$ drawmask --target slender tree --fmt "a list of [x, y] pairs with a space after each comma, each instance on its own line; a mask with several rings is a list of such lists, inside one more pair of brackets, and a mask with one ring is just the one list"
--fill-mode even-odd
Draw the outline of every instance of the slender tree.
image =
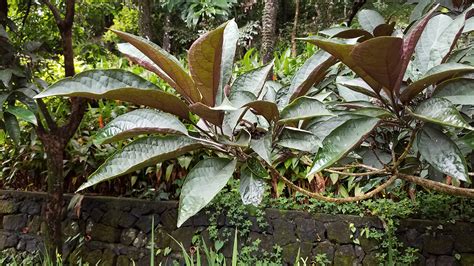
[[278, 0], [265, 0], [264, 5], [262, 21], [262, 43], [261, 52], [263, 59], [264, 64], [269, 63], [273, 59], [273, 55], [275, 43], [276, 36], [276, 20], [278, 4]]
[[346, 21], [346, 25], [349, 26], [350, 26], [354, 18], [358, 12], [364, 5], [367, 1], [368, 0], [354, 0], [352, 6], [352, 7], [349, 13]]
[[[79, 126], [86, 109], [86, 103], [85, 99], [75, 97], [71, 99], [71, 112], [69, 121], [62, 125], [58, 125], [50, 115], [44, 103], [38, 99], [38, 105], [46, 121], [46, 127], [39, 123], [37, 129], [38, 136], [42, 142], [48, 159], [48, 188], [49, 198], [45, 212], [45, 216], [49, 231], [47, 235], [48, 251], [52, 254], [56, 254], [53, 252], [62, 252], [62, 240], [61, 223], [63, 215], [62, 211], [63, 201], [63, 192], [64, 182], [63, 163], [66, 146]], [[66, 77], [75, 75], [74, 64], [74, 55], [72, 41], [72, 35], [75, 7], [75, 0], [67, 0], [65, 4], [65, 12], [64, 17], [58, 7], [53, 4], [48, 0], [42, 0], [42, 3], [46, 5], [53, 15], [57, 26], [60, 32], [64, 59], [64, 69]]]
[[152, 1], [154, 0], [140, 0], [138, 1], [139, 13], [139, 26], [140, 34], [144, 37], [149, 39], [150, 40], [155, 40], [154, 31], [153, 32], [152, 13], [153, 4]]
[[291, 37], [291, 50], [292, 56], [296, 56], [297, 48], [296, 42], [296, 38], [298, 26], [298, 22], [299, 12], [300, 2], [299, 0], [295, 0], [295, 11], [294, 20]]

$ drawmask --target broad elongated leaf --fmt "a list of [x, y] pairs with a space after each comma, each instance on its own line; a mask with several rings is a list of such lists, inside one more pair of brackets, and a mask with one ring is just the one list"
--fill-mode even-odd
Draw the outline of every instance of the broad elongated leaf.
[[250, 145], [251, 149], [255, 151], [258, 155], [268, 163], [271, 164], [271, 158], [272, 140], [272, 136], [271, 132], [267, 132], [264, 136], [258, 139], [253, 139], [250, 141]]
[[373, 10], [364, 9], [360, 11], [359, 11], [357, 15], [357, 16], [359, 23], [363, 29], [369, 32], [373, 32], [377, 26], [378, 26], [385, 23], [385, 19], [377, 12]]
[[305, 130], [312, 132], [316, 137], [322, 141], [335, 129], [346, 122], [352, 119], [356, 119], [361, 117], [349, 115], [339, 115], [341, 116], [332, 117], [329, 119], [321, 121], [314, 121], [313, 123], [309, 123], [305, 128]]
[[117, 45], [118, 50], [133, 62], [156, 74], [165, 81], [172, 87], [177, 91], [183, 95], [183, 97], [187, 97], [190, 95], [185, 94], [175, 81], [156, 64], [149, 58], [143, 53], [130, 43], [121, 43]]
[[218, 92], [216, 96], [216, 106], [222, 103], [225, 97], [224, 88], [229, 82], [232, 77], [232, 73], [235, 53], [239, 36], [239, 30], [237, 25], [232, 18], [227, 24], [224, 30], [223, 42], [222, 47], [222, 55], [220, 73], [220, 79], [219, 88]]
[[472, 149], [474, 149], [474, 131], [473, 131], [468, 134], [467, 134], [461, 138], [459, 139], [462, 141], [466, 144]]
[[107, 180], [129, 173], [133, 172], [144, 167], [157, 164], [157, 163], [168, 159], [175, 158], [190, 151], [203, 147], [201, 143], [186, 136], [176, 136], [170, 135], [168, 136], [153, 136], [141, 138], [130, 143], [121, 150], [119, 150], [111, 156], [89, 177], [88, 181], [81, 185], [78, 190], [79, 191]]
[[271, 121], [277, 121], [279, 118], [279, 114], [278, 107], [274, 102], [259, 100], [261, 101], [254, 101], [246, 104], [245, 106], [249, 107], [254, 110], [257, 114], [261, 115], [270, 122]]
[[324, 51], [319, 51], [316, 53], [307, 60], [295, 74], [292, 80], [289, 88], [289, 92], [291, 96], [289, 100], [291, 101], [297, 98], [297, 97], [304, 96], [313, 85], [319, 83], [325, 76], [329, 68], [338, 61], [328, 53]]
[[446, 81], [438, 85], [433, 95], [435, 97], [439, 97], [447, 99], [454, 104], [474, 105], [474, 80], [470, 79], [460, 78]]
[[401, 68], [403, 50], [402, 49], [403, 41], [401, 38], [393, 37], [386, 37], [385, 36], [371, 39], [356, 46], [351, 53], [351, 56], [356, 64], [364, 70], [369, 75], [380, 84], [391, 91], [393, 91], [396, 85]]
[[438, 98], [434, 97], [426, 100], [419, 104], [416, 108], [412, 115], [417, 118], [426, 121], [445, 126], [449, 126], [459, 128], [464, 128], [474, 130], [463, 118], [452, 103], [448, 100], [443, 98]]
[[234, 173], [237, 161], [223, 158], [209, 158], [201, 161], [193, 167], [186, 178], [181, 191], [177, 223], [179, 228], [184, 222], [197, 213], [208, 204], [227, 183]]
[[225, 111], [221, 110], [217, 110], [210, 107], [201, 103], [196, 103], [190, 106], [191, 111], [199, 116], [203, 119], [217, 126], [221, 126], [224, 116]]
[[7, 112], [14, 115], [19, 119], [31, 123], [35, 125], [37, 125], [37, 121], [35, 116], [33, 112], [27, 109], [21, 107], [15, 106], [9, 106], [6, 111]]
[[263, 199], [264, 194], [265, 190], [265, 182], [260, 178], [256, 176], [247, 168], [241, 171], [239, 192], [240, 190], [241, 199], [244, 205], [248, 205], [251, 204], [255, 206], [259, 205]]
[[297, 128], [285, 127], [282, 132], [278, 141], [277, 144], [283, 147], [289, 148], [312, 153], [314, 154], [321, 145], [321, 140], [317, 138], [314, 134], [308, 131], [302, 130]]
[[424, 126], [417, 136], [417, 146], [420, 153], [424, 159], [430, 163], [437, 170], [460, 180], [470, 182], [468, 174], [465, 160], [463, 155], [455, 143], [441, 131], [433, 127], [428, 126]]
[[366, 82], [359, 78], [352, 79], [345, 76], [338, 76], [336, 79], [336, 83], [355, 91], [366, 95], [372, 97], [377, 97], [373, 90]]
[[322, 147], [318, 152], [313, 162], [311, 169], [308, 173], [308, 176], [316, 173], [330, 166], [339, 160], [355, 146], [362, 141], [364, 137], [374, 129], [380, 120], [378, 118], [365, 118], [353, 119], [345, 122], [334, 130], [326, 137], [322, 143]]
[[186, 71], [181, 65], [179, 61], [173, 56], [157, 45], [144, 38], [116, 30], [111, 30], [123, 40], [129, 43], [139, 50], [166, 73], [175, 83], [178, 87], [174, 87], [181, 95], [185, 95], [194, 102], [198, 102], [201, 100], [201, 96], [199, 92], [195, 87], [194, 82]]
[[227, 23], [224, 24], [213, 30], [206, 33], [196, 40], [189, 49], [188, 58], [191, 75], [202, 96], [202, 103], [211, 107], [215, 106], [217, 96], [219, 89], [221, 78], [222, 47], [224, 38], [224, 33]]
[[163, 92], [153, 84], [138, 76], [128, 71], [110, 69], [112, 70], [96, 70], [84, 71], [71, 78], [66, 78], [55, 83], [47, 89], [33, 98], [40, 98], [54, 96], [84, 97], [88, 98], [99, 99], [104, 98], [125, 101], [140, 105], [144, 105], [156, 108], [166, 112], [174, 114], [185, 119], [189, 119], [189, 110], [186, 104], [177, 97], [171, 94]]
[[308, 38], [301, 39], [307, 41], [316, 45], [327, 52], [331, 54], [338, 59], [347, 66], [366, 82], [376, 91], [380, 91], [381, 85], [370, 76], [358, 65], [356, 63], [351, 56], [351, 53], [356, 45], [333, 40], [328, 40], [317, 37], [308, 37]]
[[231, 89], [231, 95], [241, 91], [247, 91], [253, 93], [257, 97], [259, 97], [268, 75], [270, 71], [273, 67], [273, 62], [272, 62], [264, 66], [254, 69], [239, 76], [236, 79], [233, 83]]
[[9, 136], [14, 142], [17, 146], [20, 142], [21, 132], [17, 118], [13, 114], [7, 113], [3, 113], [4, 120], [5, 126], [6, 131]]
[[364, 36], [365, 37], [369, 38], [373, 37], [371, 33], [367, 32], [366, 30], [349, 28], [347, 27], [334, 27], [336, 28], [331, 28], [317, 32], [320, 34], [322, 34], [332, 38], [345, 38], [350, 39]]
[[280, 116], [280, 123], [292, 121], [302, 120], [314, 117], [321, 116], [329, 116], [333, 114], [326, 108], [324, 104], [313, 98], [304, 96], [298, 98], [282, 110]]
[[165, 134], [169, 133], [174, 134], [182, 134], [187, 135], [187, 130], [184, 124], [183, 124], [173, 115], [156, 110], [144, 109], [139, 109], [117, 117], [98, 132], [94, 140], [97, 144], [108, 143], [140, 135], [141, 134], [151, 134], [156, 133]]
[[401, 65], [400, 72], [395, 88], [397, 89], [395, 92], [397, 96], [400, 95], [400, 92], [402, 81], [409, 64], [411, 61], [416, 45], [423, 31], [431, 17], [439, 6], [440, 5], [435, 5], [429, 12], [422, 17], [418, 23], [414, 24], [408, 33], [403, 40], [403, 49]]
[[454, 20], [448, 16], [443, 14], [440, 14], [430, 19], [423, 32], [415, 49], [415, 58], [414, 63], [419, 72], [423, 74], [433, 67], [441, 64], [443, 60], [452, 48], [452, 46], [456, 39], [458, 34], [462, 30], [464, 23], [464, 17], [460, 16]]
[[409, 85], [402, 93], [400, 98], [402, 102], [408, 102], [421, 92], [428, 86], [464, 73], [474, 72], [474, 67], [462, 64], [454, 63], [446, 63], [434, 67], [427, 72], [423, 77]]

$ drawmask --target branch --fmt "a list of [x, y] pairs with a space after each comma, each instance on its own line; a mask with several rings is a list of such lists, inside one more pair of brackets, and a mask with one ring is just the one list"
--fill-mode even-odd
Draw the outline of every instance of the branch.
[[82, 120], [82, 118], [86, 110], [87, 105], [86, 107], [87, 100], [84, 98], [74, 97], [70, 99], [72, 103], [71, 110], [71, 112], [68, 123], [61, 127], [60, 129], [60, 133], [66, 143], [63, 143], [65, 146], [73, 136], [75, 132], [79, 126]]
[[36, 99], [38, 106], [46, 121], [47, 126], [50, 131], [54, 131], [57, 130], [57, 125], [53, 119], [52, 118], [43, 100], [41, 99]]
[[345, 203], [350, 202], [359, 201], [371, 198], [379, 193], [389, 186], [398, 178], [397, 175], [393, 175], [384, 183], [373, 190], [363, 195], [359, 196], [350, 197], [342, 198], [334, 198], [322, 195], [322, 194], [309, 191], [302, 188], [296, 185], [282, 175], [272, 166], [263, 160], [260, 160], [262, 164], [266, 165], [272, 174], [282, 180], [286, 185], [299, 192], [309, 197], [328, 202], [341, 203]]
[[354, 176], [365, 176], [379, 174], [388, 174], [390, 173], [383, 169], [368, 172], [362, 173], [353, 173], [338, 171], [330, 169], [324, 169], [323, 171], [327, 172], [332, 173], [343, 175]]
[[74, 14], [75, 8], [74, 10], [76, 0], [67, 0], [66, 3], [66, 11], [64, 21], [64, 26], [67, 28], [72, 26], [74, 18]]
[[439, 192], [450, 194], [450, 195], [461, 196], [465, 197], [474, 198], [474, 189], [462, 188], [449, 185], [434, 181], [415, 176], [411, 175], [408, 175], [399, 173], [399, 177], [404, 180], [411, 182], [429, 189]]
[[60, 13], [59, 9], [48, 0], [41, 0], [51, 11], [55, 19], [56, 23], [58, 26], [62, 24], [63, 22], [63, 20]]

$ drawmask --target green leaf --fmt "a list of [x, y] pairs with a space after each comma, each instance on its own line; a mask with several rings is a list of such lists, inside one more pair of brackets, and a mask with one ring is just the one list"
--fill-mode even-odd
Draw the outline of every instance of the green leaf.
[[384, 36], [382, 37], [377, 37], [364, 42], [356, 46], [351, 52], [351, 56], [356, 64], [375, 80], [385, 88], [389, 89], [388, 94], [395, 89], [400, 74], [403, 49], [402, 47], [403, 43], [403, 39], [396, 37], [390, 37]]
[[440, 4], [437, 4], [423, 17], [420, 20], [420, 21], [412, 26], [409, 31], [404, 37], [403, 42], [403, 50], [401, 64], [400, 74], [397, 82], [395, 87], [397, 88], [396, 95], [400, 95], [401, 85], [409, 64], [411, 62], [416, 46], [421, 35], [423, 31], [431, 17], [438, 8]]
[[206, 33], [196, 40], [189, 49], [188, 56], [189, 66], [191, 75], [202, 96], [202, 103], [211, 107], [215, 106], [221, 80], [220, 76], [221, 76], [222, 48], [224, 36], [224, 31], [226, 27], [227, 23], [224, 24], [213, 30]]
[[250, 92], [257, 97], [259, 97], [266, 80], [269, 73], [273, 67], [273, 62], [266, 65], [252, 70], [238, 76], [232, 85], [230, 94], [232, 95], [239, 92], [244, 91]]
[[9, 113], [3, 113], [4, 118], [5, 128], [7, 133], [10, 137], [14, 141], [15, 145], [19, 145], [20, 142], [21, 132], [17, 118], [13, 115]]
[[435, 84], [441, 81], [455, 77], [455, 76], [471, 72], [474, 72], [474, 67], [462, 64], [454, 63], [446, 63], [434, 67], [427, 72], [423, 77], [409, 85], [401, 94], [400, 98], [402, 102], [407, 103], [427, 87], [433, 84]]
[[308, 173], [307, 176], [317, 173], [330, 166], [347, 154], [351, 149], [359, 144], [364, 138], [368, 134], [375, 128], [379, 121], [379, 119], [366, 117], [368, 118], [363, 118], [353, 119], [345, 122], [330, 133], [322, 142], [322, 147], [318, 152], [313, 162], [311, 169]]
[[240, 181], [240, 185], [239, 189], [241, 197], [242, 202], [245, 206], [250, 204], [252, 205], [257, 206], [262, 202], [265, 190], [265, 182], [260, 178], [256, 176], [247, 168], [246, 168], [241, 171]]
[[301, 96], [304, 96], [313, 85], [318, 83], [325, 77], [327, 72], [329, 68], [338, 61], [328, 53], [323, 51], [318, 51], [305, 62], [298, 70], [293, 77], [289, 89], [289, 102]]
[[359, 23], [363, 29], [369, 32], [373, 32], [376, 27], [381, 24], [385, 24], [385, 19], [377, 12], [373, 10], [364, 9], [360, 11], [359, 11], [357, 15], [357, 16]]
[[37, 121], [34, 113], [31, 111], [27, 109], [21, 107], [15, 106], [8, 106], [7, 110], [5, 111], [16, 116], [18, 119], [23, 120], [32, 124], [37, 125]]
[[461, 138], [459, 139], [468, 145], [471, 149], [474, 149], [474, 131], [471, 132], [465, 135]]
[[104, 98], [125, 101], [140, 105], [144, 105], [159, 109], [166, 112], [174, 114], [184, 119], [189, 119], [189, 110], [186, 104], [177, 97], [171, 94], [162, 91], [152, 83], [128, 71], [111, 69], [112, 70], [91, 70], [80, 73], [71, 78], [65, 78], [53, 84], [47, 89], [33, 98], [40, 98], [52, 96], [87, 97], [85, 98], [99, 99]]
[[444, 98], [455, 104], [470, 105], [474, 105], [474, 80], [470, 79], [462, 78], [454, 79], [448, 80], [438, 85], [432, 97], [437, 97]]
[[283, 123], [293, 121], [302, 120], [314, 117], [321, 116], [329, 116], [334, 115], [328, 110], [327, 110], [324, 104], [313, 98], [304, 96], [296, 99], [290, 104], [283, 109], [280, 115], [279, 123]]
[[249, 107], [254, 110], [257, 114], [262, 115], [269, 122], [273, 121], [277, 121], [279, 118], [279, 112], [278, 107], [274, 102], [259, 100], [261, 101], [254, 101], [246, 104], [243, 106]]
[[466, 166], [466, 162], [463, 155], [455, 143], [441, 131], [429, 126], [424, 126], [417, 136], [417, 146], [420, 153], [425, 160], [437, 170], [462, 181], [470, 182]]
[[235, 53], [239, 36], [239, 30], [237, 25], [232, 18], [227, 24], [224, 30], [224, 34], [222, 48], [222, 56], [220, 72], [220, 82], [219, 89], [217, 95], [216, 102], [216, 106], [222, 103], [225, 97], [224, 88], [229, 82], [232, 77], [232, 73]]
[[271, 164], [271, 158], [272, 140], [272, 136], [271, 132], [267, 132], [264, 136], [258, 139], [251, 139], [250, 144], [251, 149], [255, 151], [260, 157], [268, 163]]
[[441, 14], [430, 19], [422, 33], [415, 49], [415, 59], [413, 63], [421, 74], [423, 74], [433, 67], [441, 64], [448, 54], [464, 25], [464, 14], [454, 20], [447, 15]]
[[308, 131], [313, 133], [316, 137], [322, 141], [334, 130], [341, 125], [348, 121], [352, 119], [361, 118], [357, 116], [347, 115], [339, 115], [341, 116], [332, 117], [329, 119], [322, 121], [317, 120], [319, 121], [310, 122], [304, 129]]
[[200, 161], [199, 163], [195, 165], [186, 178], [182, 187], [179, 205], [177, 226], [180, 227], [184, 222], [197, 213], [208, 204], [227, 183], [234, 173], [237, 161], [223, 158], [209, 158]]
[[347, 76], [338, 76], [336, 79], [336, 83], [359, 93], [361, 93], [371, 97], [377, 97], [373, 90], [366, 82], [359, 78], [354, 78], [356, 79], [345, 77]]
[[182, 134], [187, 135], [187, 130], [184, 124], [181, 123], [178, 118], [170, 114], [156, 110], [144, 109], [139, 109], [119, 116], [109, 123], [96, 134], [94, 141], [97, 144], [108, 143], [144, 134], [169, 134], [167, 133], [176, 134]]
[[199, 91], [195, 88], [195, 84], [189, 75], [177, 59], [173, 56], [157, 45], [146, 39], [135, 35], [115, 30], [111, 30], [123, 40], [129, 43], [138, 49], [165, 72], [175, 83], [178, 87], [174, 87], [181, 95], [185, 96], [194, 102], [198, 102], [202, 99]]
[[443, 98], [431, 98], [426, 100], [419, 104], [411, 115], [419, 119], [441, 125], [459, 128], [464, 128], [474, 130], [463, 118], [452, 103], [450, 101]]
[[154, 165], [165, 160], [175, 158], [190, 151], [201, 148], [202, 144], [197, 141], [186, 136], [176, 136], [171, 135], [167, 136], [153, 136], [141, 138], [132, 142], [111, 156], [89, 177], [88, 181], [81, 185], [78, 190], [79, 191], [102, 182], [143, 168], [147, 166]]
[[317, 138], [314, 134], [308, 131], [303, 130], [296, 128], [289, 127], [285, 127], [282, 132], [277, 143], [280, 146], [288, 148], [311, 153], [315, 153], [321, 145], [321, 140]]

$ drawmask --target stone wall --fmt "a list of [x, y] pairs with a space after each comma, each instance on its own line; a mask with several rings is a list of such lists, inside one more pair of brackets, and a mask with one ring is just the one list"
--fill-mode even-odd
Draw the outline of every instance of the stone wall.
[[[209, 221], [205, 214], [198, 214], [180, 228], [176, 228], [177, 202], [151, 202], [142, 200], [106, 197], [85, 197], [82, 202], [79, 219], [74, 211], [67, 212], [63, 220], [63, 225], [66, 242], [64, 252], [70, 261], [76, 261], [78, 256], [94, 265], [98, 262], [102, 265], [132, 265], [132, 260], [139, 265], [149, 265], [150, 253], [146, 246], [151, 236], [152, 216], [155, 223], [155, 243], [160, 248], [170, 247], [173, 251], [166, 258], [158, 256], [156, 261], [163, 261], [165, 265], [170, 264], [171, 259], [180, 257], [179, 248], [169, 234], [189, 248], [193, 235], [200, 235], [208, 242], [209, 236], [207, 229]], [[282, 247], [282, 257], [286, 263], [292, 264], [299, 249], [302, 257], [312, 257], [323, 253], [336, 265], [377, 265], [375, 256], [378, 243], [372, 239], [368, 239], [358, 236], [362, 228], [384, 229], [380, 220], [374, 217], [363, 217], [344, 215], [313, 214], [297, 211], [283, 211], [272, 209], [266, 209], [264, 217], [266, 221], [264, 228], [257, 224], [255, 217], [248, 218], [253, 224], [247, 238], [239, 240], [239, 244], [257, 239], [261, 240], [260, 247], [271, 252], [273, 244], [277, 244]], [[404, 220], [397, 233], [398, 238], [406, 244], [419, 250], [419, 265], [474, 265], [474, 224], [457, 222], [458, 223], [441, 224], [433, 221], [417, 220]], [[0, 250], [23, 251], [32, 252], [42, 248], [41, 232], [45, 232], [45, 224], [42, 220], [42, 206], [46, 197], [43, 193], [0, 191]], [[225, 228], [233, 230], [224, 214], [218, 221], [219, 233]], [[232, 240], [221, 249], [226, 257], [232, 257]], [[67, 202], [72, 196], [66, 196]]]

